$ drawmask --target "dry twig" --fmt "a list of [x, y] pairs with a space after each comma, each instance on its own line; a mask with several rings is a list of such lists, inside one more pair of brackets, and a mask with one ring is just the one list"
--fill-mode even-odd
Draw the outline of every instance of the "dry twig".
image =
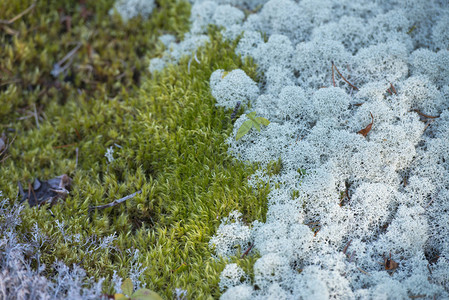
[[11, 19], [9, 20], [0, 20], [0, 24], [7, 25], [9, 25], [13, 23], [32, 10], [36, 5], [36, 1], [34, 1], [31, 6], [30, 6], [22, 12]]
[[423, 113], [417, 109], [414, 109], [413, 111], [418, 113], [419, 115], [423, 117], [428, 118], [434, 119], [440, 117], [438, 116], [433, 116], [427, 115]]
[[254, 244], [251, 244], [247, 250], [242, 254], [240, 258], [243, 259], [247, 254], [248, 256], [248, 254], [252, 248], [253, 248]]
[[138, 194], [142, 193], [140, 189], [139, 191], [119, 199], [107, 204], [103, 205], [90, 207], [89, 210], [91, 211], [95, 209], [101, 210], [102, 209], [115, 206], [127, 200], [132, 198]]
[[[356, 90], [360, 90], [352, 84], [340, 73], [338, 69], [335, 65], [333, 61], [332, 62], [332, 71], [335, 67], [335, 69], [342, 79], [349, 85], [354, 89]], [[335, 80], [334, 82], [334, 87], [335, 85]]]

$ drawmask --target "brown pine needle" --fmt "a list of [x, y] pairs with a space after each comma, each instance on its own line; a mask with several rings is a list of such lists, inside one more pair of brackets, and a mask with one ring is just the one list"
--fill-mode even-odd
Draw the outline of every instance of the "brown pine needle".
[[345, 254], [346, 254], [347, 250], [350, 245], [352, 241], [351, 239], [346, 245], [343, 250], [342, 252]]
[[334, 64], [332, 61], [332, 78], [333, 86], [336, 87], [336, 85], [334, 75]]
[[243, 259], [247, 254], [248, 256], [248, 254], [252, 248], [253, 248], [254, 244], [251, 244], [249, 248], [242, 254], [240, 258]]
[[433, 116], [427, 115], [421, 112], [417, 109], [412, 110], [418, 113], [418, 114], [426, 118], [429, 118], [434, 119], [440, 117], [438, 116]]
[[391, 82], [390, 84], [391, 88], [395, 95], [396, 94], [397, 96], [397, 91], [396, 90], [392, 84]]
[[360, 90], [352, 84], [340, 73], [338, 69], [335, 65], [333, 61], [332, 62], [332, 67], [335, 68], [335, 69], [342, 79], [354, 89], [356, 90]]
[[370, 274], [359, 267], [357, 267], [358, 270], [365, 274], [370, 276]]

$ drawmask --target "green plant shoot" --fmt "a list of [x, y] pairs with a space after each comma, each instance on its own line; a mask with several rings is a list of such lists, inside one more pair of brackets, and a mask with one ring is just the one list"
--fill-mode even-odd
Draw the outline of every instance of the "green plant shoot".
[[138, 290], [133, 293], [134, 289], [134, 287], [131, 279], [129, 278], [128, 278], [122, 283], [121, 288], [124, 294], [115, 294], [114, 297], [115, 300], [162, 300], [162, 298], [156, 293], [150, 290], [144, 288]]
[[238, 140], [243, 136], [248, 133], [251, 128], [254, 127], [260, 132], [260, 126], [261, 124], [267, 126], [271, 122], [265, 118], [261, 117], [256, 117], [256, 111], [249, 113], [245, 115], [250, 119], [246, 121], [245, 121], [238, 130], [236, 137], [236, 140]]

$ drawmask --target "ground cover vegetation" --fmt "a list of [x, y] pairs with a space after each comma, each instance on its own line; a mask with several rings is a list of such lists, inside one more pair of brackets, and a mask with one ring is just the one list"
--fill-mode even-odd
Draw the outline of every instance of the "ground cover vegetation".
[[[229, 108], [235, 105], [230, 99], [235, 98], [243, 105], [251, 104], [235, 122], [233, 133], [227, 140], [230, 152], [239, 160], [261, 164], [270, 168], [273, 161], [279, 160], [277, 176], [265, 176], [263, 168], [251, 176], [255, 183], [262, 179], [273, 187], [269, 194], [266, 223], [255, 222], [248, 226], [243, 223], [239, 212], [234, 212], [222, 222], [211, 242], [218, 255], [232, 258], [234, 245], [251, 243], [251, 252], [260, 255], [253, 268], [254, 276], [248, 276], [243, 269], [230, 261], [221, 274], [220, 287], [224, 292], [220, 299], [371, 299], [448, 298], [449, 288], [448, 198], [449, 66], [449, 34], [441, 30], [449, 21], [447, 1], [433, 0], [429, 1], [411, 0], [397, 1], [269, 0], [247, 18], [243, 18], [242, 8], [233, 1], [196, 1], [191, 10], [199, 13], [198, 24], [222, 22], [224, 11], [233, 13], [223, 24], [223, 35], [231, 39], [243, 34], [236, 49], [241, 55], [252, 57], [257, 64], [260, 78], [257, 83], [240, 70], [215, 70], [210, 77], [210, 86], [218, 106]], [[252, 111], [271, 122], [266, 126], [240, 134], [250, 120]]]
[[[245, 183], [256, 167], [236, 161], [228, 155], [225, 140], [233, 131], [232, 109], [217, 108], [209, 88], [211, 71], [241, 69], [256, 81], [256, 66], [248, 59], [243, 62], [234, 52], [235, 44], [223, 42], [216, 29], [209, 29], [211, 42], [198, 51], [194, 64], [185, 57], [180, 63], [150, 76], [147, 70], [149, 58], [160, 56], [165, 47], [156, 39], [163, 34], [173, 34], [178, 40], [188, 30], [190, 4], [178, 1], [158, 1], [149, 18], [136, 17], [125, 22], [115, 13], [110, 14], [113, 1], [42, 1], [16, 0], [0, 2], [0, 136], [0, 201], [0, 296], [7, 298], [55, 298], [88, 299], [121, 291], [122, 279], [131, 277], [134, 289], [146, 287], [166, 298], [206, 299], [219, 297], [219, 276], [225, 265], [224, 259], [214, 257], [208, 242], [223, 218], [236, 209], [243, 213], [243, 222], [248, 225], [255, 220], [264, 221], [268, 186], [249, 187]], [[249, 275], [257, 255], [243, 255], [246, 249], [237, 249], [238, 255], [231, 259]]]

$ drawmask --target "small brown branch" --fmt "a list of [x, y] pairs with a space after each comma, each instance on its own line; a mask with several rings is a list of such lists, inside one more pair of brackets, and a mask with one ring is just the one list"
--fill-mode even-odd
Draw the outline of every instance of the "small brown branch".
[[390, 84], [391, 88], [395, 95], [397, 95], [397, 91], [396, 90], [392, 84], [391, 82]]
[[0, 28], [1, 28], [8, 34], [12, 36], [16, 36], [19, 35], [19, 31], [15, 30], [14, 30], [8, 26], [6, 25], [2, 25]]
[[76, 134], [78, 138], [78, 140], [82, 140], [81, 136], [79, 132], [75, 126], [74, 130], [75, 129]]
[[333, 62], [332, 60], [332, 67], [335, 68], [335, 69], [342, 79], [354, 89], [356, 90], [360, 90], [352, 84], [340, 73], [338, 69]]
[[106, 208], [115, 206], [127, 200], [132, 198], [138, 194], [142, 193], [140, 189], [139, 191], [119, 199], [107, 204], [103, 205], [90, 207], [89, 210], [91, 211], [95, 209], [101, 210]]
[[0, 163], [4, 163], [5, 160], [6, 162], [6, 160], [9, 156], [10, 155], [5, 155], [4, 159], [3, 157], [2, 160], [1, 159]]
[[[7, 143], [3, 150], [0, 152], [0, 156], [4, 154], [8, 149], [10, 146], [15, 140], [17, 136], [16, 134], [11, 141], [12, 142]], [[3, 160], [2, 161], [3, 163]]]
[[434, 199], [432, 199], [426, 206], [424, 209], [426, 209], [433, 203]]
[[332, 62], [332, 83], [334, 86], [335, 88], [335, 83], [334, 68], [334, 62]]
[[356, 253], [354, 250], [350, 256], [348, 255], [349, 262], [350, 264], [353, 260], [355, 256], [355, 252]]
[[423, 130], [423, 132], [430, 126], [431, 122], [430, 120], [428, 121], [427, 121], [425, 126]]
[[429, 118], [434, 119], [440, 117], [438, 116], [433, 116], [427, 115], [421, 112], [417, 109], [415, 109], [411, 111], [417, 112], [420, 116], [426, 117], [424, 118]]
[[346, 254], [347, 250], [349, 247], [352, 241], [351, 239], [346, 245], [343, 250], [343, 253]]
[[413, 295], [408, 297], [411, 299], [425, 298], [427, 296], [425, 295]]
[[248, 254], [252, 248], [253, 248], [254, 244], [251, 244], [247, 250], [242, 254], [240, 258], [243, 259], [247, 254], [248, 256]]
[[36, 5], [36, 1], [34, 1], [33, 4], [26, 9], [22, 12], [11, 19], [9, 20], [0, 20], [0, 24], [9, 25], [13, 23], [20, 18], [32, 10]]

